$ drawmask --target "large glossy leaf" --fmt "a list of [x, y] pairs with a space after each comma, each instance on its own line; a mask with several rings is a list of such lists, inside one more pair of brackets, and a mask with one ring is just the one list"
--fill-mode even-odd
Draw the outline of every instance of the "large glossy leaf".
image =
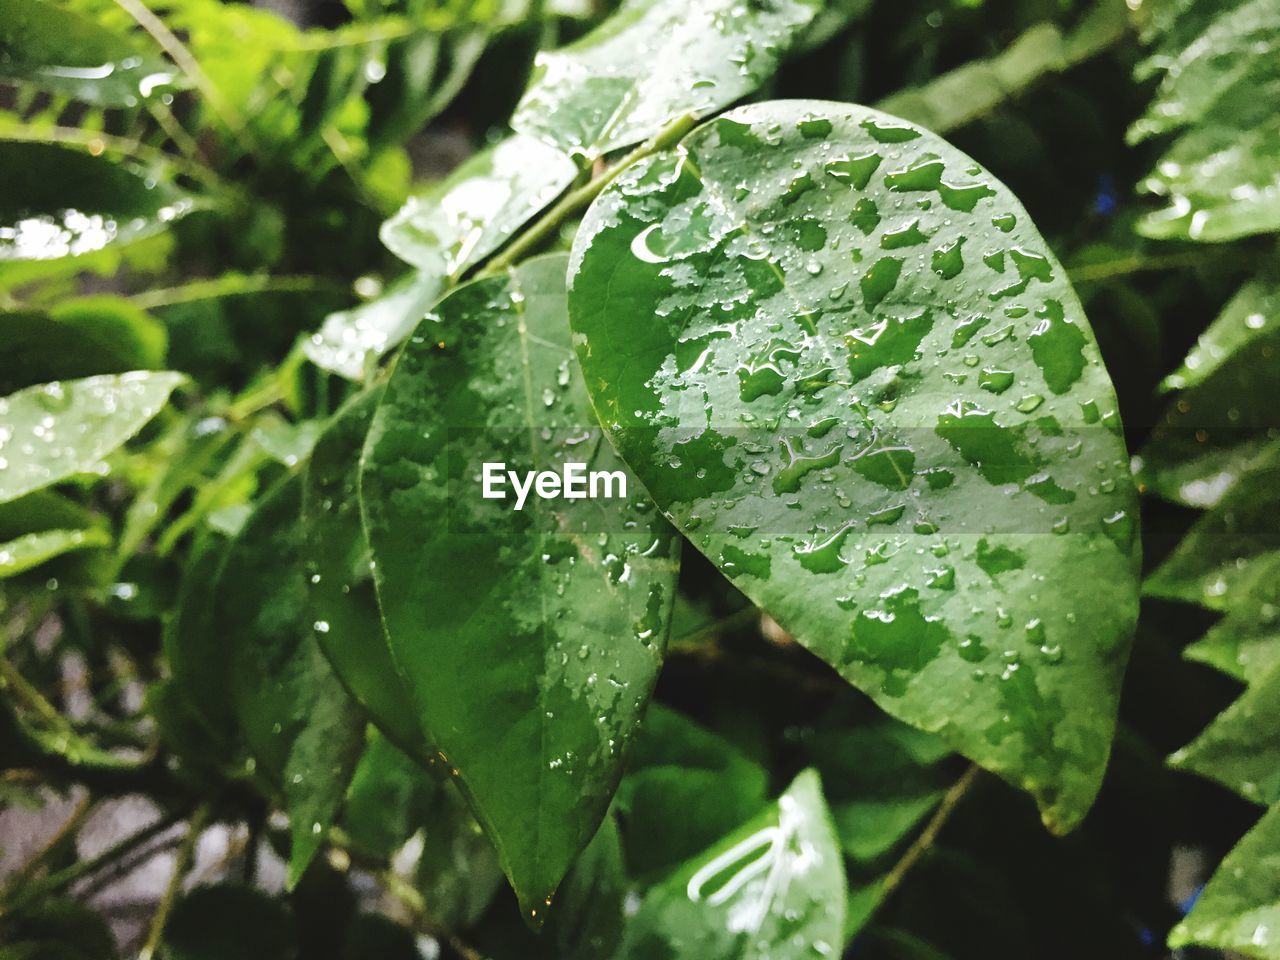
[[806, 0], [766, 0], [744, 4], [731, 0], [630, 0], [593, 33], [560, 50], [539, 54], [531, 84], [512, 117], [512, 127], [573, 153], [592, 158], [646, 139], [680, 116], [709, 114], [752, 92], [774, 73], [783, 54], [815, 15], [817, 5]]
[[1224, 860], [1198, 898], [1191, 912], [1170, 934], [1169, 945], [1175, 949], [1192, 944], [1202, 944], [1265, 960], [1280, 959], [1280, 804], [1269, 811]]
[[377, 726], [401, 748], [420, 761], [434, 761], [425, 744], [414, 707], [388, 649], [377, 604], [369, 550], [362, 524], [357, 496], [360, 453], [383, 389], [377, 387], [357, 396], [337, 414], [316, 445], [306, 471], [303, 505], [311, 623], [317, 643], [332, 665], [336, 675]]
[[1194, 741], [1171, 758], [1174, 765], [1217, 781], [1250, 801], [1266, 805], [1280, 803], [1280, 717], [1280, 669], [1274, 669], [1255, 682]]
[[365, 445], [360, 499], [375, 565], [375, 583], [393, 656], [409, 685], [425, 734], [459, 776], [528, 914], [537, 921], [572, 860], [596, 832], [620, 775], [623, 753], [648, 699], [664, 649], [673, 594], [677, 539], [631, 478], [626, 499], [542, 500], [534, 497], [517, 512], [512, 500], [481, 499], [481, 463], [504, 462], [513, 470], [550, 469], [564, 461], [586, 463], [591, 471], [622, 469], [591, 420], [569, 344], [562, 255], [535, 260], [506, 275], [468, 284], [444, 299], [415, 332], [398, 360]]
[[38, 143], [6, 142], [0, 129], [0, 180], [6, 187], [0, 198], [0, 260], [43, 260], [91, 253], [111, 244], [153, 235], [192, 209], [194, 203], [164, 181], [162, 172], [130, 162], [110, 160], [66, 147]]
[[840, 853], [816, 772], [803, 772], [768, 811], [689, 862], [648, 893], [628, 926], [620, 957], [626, 960], [793, 960], [841, 954], [846, 892]]
[[363, 722], [314, 640], [308, 614], [301, 518], [301, 478], [293, 475], [262, 501], [228, 549], [216, 577], [214, 614], [218, 632], [224, 638], [225, 680], [229, 688], [232, 712], [256, 761], [256, 772], [283, 792], [290, 818], [292, 844], [289, 877], [295, 883], [319, 847], [343, 797], [363, 745]]
[[533, 216], [552, 201], [573, 181], [578, 169], [568, 155], [531, 137], [514, 135], [471, 157], [449, 176], [409, 199], [402, 209], [383, 225], [380, 235], [385, 245], [400, 258], [429, 274], [455, 280], [466, 269], [497, 249]]
[[1273, 177], [1280, 153], [1280, 3], [1275, 0], [1249, 0], [1219, 5], [1213, 17], [1205, 17], [1205, 5], [1183, 11], [1189, 26], [1180, 33], [1179, 47], [1151, 60], [1163, 71], [1163, 80], [1147, 115], [1130, 131], [1133, 139], [1180, 129], [1184, 130], [1142, 186], [1167, 201], [1167, 208], [1147, 217], [1139, 227], [1148, 236], [1213, 241], [1280, 229], [1280, 192]]
[[181, 374], [168, 372], [136, 372], [37, 385], [0, 399], [0, 504], [76, 475], [99, 469], [103, 458], [131, 438], [159, 412], [176, 386], [185, 379]]
[[66, 95], [100, 106], [119, 107], [136, 106], [140, 100], [174, 87], [177, 71], [165, 60], [137, 46], [129, 36], [114, 33], [89, 18], [45, 0], [0, 0], [0, 78], [32, 84], [52, 93]]
[[1094, 797], [1108, 754], [1119, 686], [1137, 606], [1134, 494], [1111, 387], [1076, 296], [1016, 198], [974, 162], [925, 131], [866, 108], [800, 100], [742, 108], [688, 135], [678, 149], [643, 160], [622, 175], [598, 197], [575, 239], [569, 307], [585, 379], [602, 426], [663, 510], [743, 592], [892, 715], [923, 729], [1035, 795], [1050, 826], [1065, 830], [1076, 824]]

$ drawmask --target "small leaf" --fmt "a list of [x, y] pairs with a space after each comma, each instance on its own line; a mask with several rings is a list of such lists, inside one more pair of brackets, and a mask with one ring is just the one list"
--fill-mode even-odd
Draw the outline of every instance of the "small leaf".
[[1136, 504], [1113, 392], [1075, 293], [1017, 200], [977, 164], [926, 131], [863, 107], [801, 101], [760, 104], [734, 111], [689, 134], [677, 149], [638, 161], [600, 193], [574, 240], [569, 307], [584, 374], [599, 420], [620, 454], [689, 540], [790, 633], [893, 715], [927, 732], [1033, 794], [1052, 828], [1067, 831], [1083, 816], [1098, 789], [1113, 732], [1118, 690], [1137, 607]]
[[563, 461], [586, 463], [590, 471], [619, 471], [620, 465], [591, 423], [583, 388], [573, 359], [565, 310], [563, 255], [531, 261], [507, 275], [470, 283], [446, 297], [412, 335], [397, 362], [365, 445], [360, 499], [375, 566], [375, 582], [393, 657], [407, 682], [425, 734], [457, 774], [523, 904], [526, 916], [540, 924], [545, 907], [575, 857], [594, 835], [620, 777], [623, 755], [652, 689], [666, 642], [676, 563], [676, 537], [629, 477], [625, 499], [530, 500], [517, 512], [512, 501], [481, 498], [481, 463], [503, 463], [516, 471], [556, 469]]
[[366, 747], [354, 772], [343, 808], [342, 823], [354, 846], [372, 857], [389, 860], [395, 852], [421, 826], [442, 786], [436, 779], [428, 776], [422, 765], [412, 759], [372, 726], [366, 740]]
[[1224, 616], [1200, 640], [1183, 650], [1187, 659], [1207, 664], [1246, 683], [1254, 683], [1280, 664], [1280, 556], [1273, 556], [1266, 559], [1247, 589], [1235, 598]]
[[1218, 782], [1250, 801], [1265, 805], [1280, 803], [1280, 715], [1280, 666], [1255, 682], [1194, 741], [1170, 758], [1174, 765]]
[[112, 244], [139, 239], [165, 230], [168, 224], [194, 208], [194, 202], [169, 185], [165, 171], [123, 161], [113, 161], [61, 146], [40, 143], [6, 142], [4, 124], [0, 123], [0, 181], [7, 186], [0, 198], [0, 260], [44, 260], [88, 254]]
[[818, 5], [802, 0], [780, 0], [742, 5], [732, 0], [707, 0], [692, 6], [683, 0], [630, 0], [593, 32], [562, 49], [539, 54], [529, 88], [512, 116], [512, 128], [591, 159], [646, 139], [682, 115], [708, 115], [753, 91], [773, 74], [786, 51], [814, 17]]
[[79, 474], [98, 470], [103, 458], [130, 439], [162, 409], [172, 391], [185, 379], [182, 374], [167, 372], [135, 372], [62, 382], [54, 382], [25, 389], [0, 400], [0, 504]]
[[180, 85], [175, 68], [165, 60], [140, 48], [129, 36], [116, 34], [89, 18], [43, 0], [0, 0], [0, 79], [31, 84], [53, 94], [69, 96], [100, 107], [135, 107], [141, 101]]
[[0, 543], [0, 579], [17, 575], [35, 567], [50, 559], [72, 551], [109, 546], [112, 540], [107, 532], [99, 529], [79, 530], [52, 530], [29, 534], [8, 542]]
[[1225, 858], [1198, 898], [1190, 914], [1170, 932], [1169, 946], [1175, 949], [1193, 944], [1219, 948], [1262, 960], [1277, 960], [1280, 956], [1280, 880], [1280, 804], [1272, 808]]
[[391, 284], [382, 295], [356, 307], [328, 315], [319, 331], [308, 338], [304, 345], [306, 355], [315, 365], [359, 383], [370, 374], [379, 358], [402, 341], [417, 324], [444, 289], [444, 278], [433, 273], [413, 271]]
[[531, 137], [513, 135], [471, 157], [447, 177], [410, 198], [396, 215], [384, 223], [380, 235], [384, 244], [399, 257], [427, 274], [456, 280], [464, 270], [494, 252], [524, 224], [557, 197], [574, 179], [578, 167], [563, 153]]
[[301, 477], [289, 477], [261, 502], [228, 549], [216, 579], [215, 623], [224, 643], [225, 670], [233, 714], [256, 761], [257, 773], [283, 792], [290, 819], [292, 850], [289, 868], [289, 884], [296, 883], [320, 845], [346, 791], [363, 745], [363, 725], [353, 704], [316, 645], [307, 615], [301, 522]]
[[195, 888], [177, 902], [166, 925], [161, 954], [162, 960], [225, 960], [231, 956], [241, 960], [282, 960], [295, 956], [296, 950], [293, 922], [285, 905], [252, 888], [229, 884]]
[[1280, 325], [1280, 281], [1259, 278], [1249, 282], [1236, 294], [1210, 326], [1199, 338], [1179, 369], [1165, 378], [1161, 385], [1165, 389], [1184, 389], [1201, 384], [1230, 357], [1255, 346], [1260, 337], [1273, 334]]
[[303, 503], [309, 594], [309, 618], [315, 639], [345, 687], [375, 723], [397, 746], [422, 762], [435, 762], [419, 728], [416, 710], [388, 649], [374, 586], [369, 549], [361, 521], [357, 492], [360, 452], [383, 390], [379, 387], [357, 395], [335, 417], [317, 443], [306, 470]]
[[846, 885], [839, 849], [816, 772], [803, 772], [769, 810], [682, 867], [646, 895], [626, 931], [621, 960], [782, 960], [839, 955], [843, 944]]

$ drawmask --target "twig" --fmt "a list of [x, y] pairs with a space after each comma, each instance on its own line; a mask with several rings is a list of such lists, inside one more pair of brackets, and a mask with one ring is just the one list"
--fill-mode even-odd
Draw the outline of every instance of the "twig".
[[210, 806], [204, 803], [195, 812], [189, 821], [187, 833], [176, 854], [172, 875], [155, 912], [147, 939], [138, 956], [138, 960], [151, 960], [160, 944], [168, 917], [180, 891], [184, 877], [190, 868], [194, 855], [196, 844], [210, 816]]
[[235, 276], [193, 281], [179, 286], [144, 291], [127, 297], [132, 303], [144, 309], [153, 309], [223, 297], [267, 293], [294, 293], [339, 290], [339, 286], [321, 277], [305, 276], [263, 276]]
[[981, 774], [981, 768], [975, 764], [971, 764], [964, 774], [954, 783], [944, 796], [933, 816], [915, 840], [881, 882], [881, 902], [887, 899], [902, 882], [906, 875], [934, 845], [938, 836], [961, 801]]
[[70, 837], [72, 839], [89, 815], [93, 807], [93, 796], [87, 792], [84, 797], [79, 801], [66, 821], [32, 857], [12, 879], [9, 883], [16, 888], [29, 882], [37, 875], [41, 868], [64, 844]]
[[603, 189], [622, 171], [640, 159], [670, 146], [683, 137], [697, 123], [693, 115], [685, 115], [674, 120], [653, 137], [583, 186], [569, 192], [547, 211], [504, 250], [490, 261], [476, 276], [487, 277], [500, 273], [534, 250], [569, 218], [588, 206]]

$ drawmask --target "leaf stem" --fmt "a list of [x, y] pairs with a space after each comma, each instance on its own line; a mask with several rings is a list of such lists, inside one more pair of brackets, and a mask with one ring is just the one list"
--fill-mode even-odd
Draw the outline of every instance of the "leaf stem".
[[43, 846], [14, 876], [10, 883], [14, 888], [28, 884], [38, 874], [41, 869], [65, 843], [68, 839], [73, 837], [88, 817], [93, 808], [93, 796], [87, 792], [76, 805], [68, 819], [54, 833]]
[[1206, 256], [1201, 252], [1189, 252], [1153, 257], [1133, 256], [1119, 258], [1067, 268], [1070, 279], [1075, 283], [1099, 281], [1143, 272], [1169, 270], [1195, 266], [1204, 262]]
[[187, 832], [176, 854], [172, 875], [154, 914], [147, 940], [138, 955], [138, 960], [151, 960], [159, 947], [169, 915], [180, 891], [183, 880], [191, 866], [197, 842], [210, 816], [209, 804], [201, 804], [189, 819]]
[[881, 902], [887, 899], [902, 882], [907, 874], [935, 844], [938, 837], [957, 807], [981, 774], [982, 768], [973, 763], [946, 793], [932, 817], [921, 832], [881, 882]]
[[153, 309], [223, 297], [267, 293], [299, 293], [329, 291], [337, 292], [341, 287], [323, 278], [311, 276], [274, 276], [270, 275], [242, 276], [231, 275], [207, 280], [199, 280], [173, 287], [149, 290], [127, 297], [133, 304], [143, 309]]
[[542, 244], [566, 221], [587, 207], [604, 188], [621, 172], [640, 159], [671, 146], [684, 136], [698, 122], [695, 116], [686, 114], [674, 120], [651, 138], [584, 185], [567, 193], [474, 276], [481, 278], [498, 274], [522, 259]]

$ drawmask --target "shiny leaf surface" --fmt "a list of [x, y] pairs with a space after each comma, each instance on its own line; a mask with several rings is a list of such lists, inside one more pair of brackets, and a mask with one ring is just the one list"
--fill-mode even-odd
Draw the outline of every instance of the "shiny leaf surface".
[[168, 372], [133, 372], [120, 375], [108, 375], [64, 382], [58, 381], [25, 389], [0, 400], [0, 504], [61, 481], [77, 474], [99, 470], [103, 458], [126, 442], [160, 411], [177, 385], [185, 379], [181, 374]]
[[589, 211], [574, 244], [569, 308], [585, 378], [601, 424], [663, 510], [744, 593], [891, 714], [928, 732], [1035, 795], [1050, 826], [1064, 831], [1077, 823], [1095, 795], [1110, 746], [1119, 685], [1137, 606], [1134, 492], [1110, 384], [1077, 298], [1017, 199], [974, 162], [917, 127], [861, 107], [796, 100], [745, 107], [692, 132], [677, 149], [640, 161], [606, 188]]
[[1229, 675], [1247, 683], [1254, 683], [1280, 664], [1280, 556], [1274, 556], [1266, 560], [1247, 590], [1238, 597], [1223, 617], [1201, 639], [1184, 650], [1186, 658], [1210, 665]]
[[803, 772], [769, 810], [675, 872], [647, 894], [628, 927], [620, 957], [627, 960], [782, 960], [839, 955], [842, 940], [846, 893], [841, 856], [816, 772]]
[[303, 534], [300, 521], [301, 479], [294, 475], [263, 499], [228, 549], [216, 580], [215, 622], [222, 637], [232, 711], [256, 762], [257, 772], [283, 792], [289, 816], [292, 844], [289, 881], [295, 884], [318, 849], [343, 797], [363, 743], [363, 722], [315, 642], [307, 614]]
[[590, 470], [622, 470], [591, 420], [572, 355], [565, 311], [564, 256], [533, 260], [505, 276], [473, 282], [447, 296], [416, 330], [397, 362], [365, 446], [360, 497], [374, 562], [377, 589], [392, 654], [407, 682], [425, 733], [454, 770], [491, 837], [527, 914], [537, 921], [569, 865], [596, 831], [621, 774], [622, 756], [650, 694], [665, 645], [674, 585], [676, 537], [630, 478], [625, 498], [567, 501], [532, 498], [517, 512], [513, 501], [481, 499], [480, 464], [503, 462], [514, 470], [552, 469], [564, 461], [587, 463]]
[[512, 118], [512, 127], [573, 153], [591, 158], [642, 141], [685, 114], [706, 115], [747, 95], [774, 73], [783, 54], [815, 15], [817, 5], [806, 0], [769, 0], [744, 4], [732, 0], [630, 0], [594, 32], [560, 50], [539, 54], [530, 86]]
[[0, 542], [0, 579], [17, 575], [33, 568], [55, 557], [74, 551], [109, 546], [111, 542], [110, 535], [103, 530], [89, 529], [85, 530], [51, 530], [28, 534], [7, 542]]
[[1258, 278], [1246, 284], [1224, 308], [1222, 312], [1199, 338], [1179, 369], [1164, 379], [1162, 386], [1168, 389], [1184, 389], [1201, 384], [1229, 358], [1243, 351], [1258, 347], [1261, 342], [1271, 339], [1280, 323], [1280, 281], [1268, 278]]

